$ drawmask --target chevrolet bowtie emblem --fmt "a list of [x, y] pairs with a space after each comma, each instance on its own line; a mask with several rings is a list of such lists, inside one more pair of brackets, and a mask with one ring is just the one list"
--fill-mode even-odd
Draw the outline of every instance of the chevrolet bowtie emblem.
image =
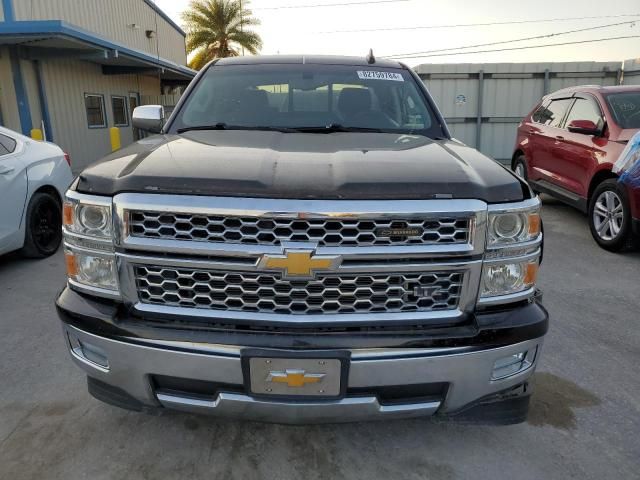
[[264, 255], [261, 260], [260, 264], [260, 268], [270, 270], [278, 270], [283, 272], [283, 277], [288, 278], [313, 278], [315, 272], [323, 270], [334, 270], [339, 264], [340, 257], [336, 256], [331, 256], [313, 255], [313, 250], [285, 250], [284, 255]]
[[327, 374], [317, 373], [307, 373], [303, 370], [297, 369], [288, 369], [284, 371], [273, 371], [268, 374], [267, 382], [280, 383], [286, 383], [288, 387], [298, 388], [303, 387], [308, 384], [313, 384], [320, 383]]

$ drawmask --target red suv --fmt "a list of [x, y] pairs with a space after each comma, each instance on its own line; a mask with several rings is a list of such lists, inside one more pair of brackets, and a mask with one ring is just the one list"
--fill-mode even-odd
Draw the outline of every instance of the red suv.
[[640, 234], [640, 169], [638, 164], [625, 174], [619, 176], [612, 171], [613, 166], [629, 141], [640, 129], [640, 86], [603, 87], [599, 86], [581, 86], [561, 90], [546, 96], [520, 124], [512, 164], [513, 171], [528, 181], [534, 191], [547, 193], [588, 213], [592, 235], [599, 245], [609, 250], [618, 251], [630, 245]]

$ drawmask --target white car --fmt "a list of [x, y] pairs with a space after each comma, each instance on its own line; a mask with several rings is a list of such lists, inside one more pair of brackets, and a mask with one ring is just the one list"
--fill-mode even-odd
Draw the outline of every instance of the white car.
[[62, 237], [62, 199], [73, 178], [70, 167], [69, 157], [56, 145], [44, 142], [39, 142], [10, 130], [0, 127], [0, 254], [20, 249], [25, 257], [40, 258], [48, 256], [56, 252], [60, 245]]

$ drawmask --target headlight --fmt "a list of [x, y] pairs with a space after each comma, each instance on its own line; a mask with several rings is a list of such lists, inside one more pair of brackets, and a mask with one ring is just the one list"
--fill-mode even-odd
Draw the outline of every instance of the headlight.
[[541, 231], [540, 202], [538, 198], [510, 204], [491, 205], [488, 212], [487, 237], [487, 245], [482, 273], [479, 304], [492, 305], [525, 300], [532, 297], [537, 278], [542, 239]]
[[65, 255], [68, 277], [75, 282], [82, 285], [104, 289], [118, 291], [118, 286], [115, 262], [115, 257], [112, 255], [105, 255], [94, 253], [75, 251], [67, 248]]
[[537, 277], [538, 267], [538, 256], [530, 260], [522, 262], [505, 262], [485, 264], [483, 268], [481, 298], [509, 295], [529, 290], [535, 285]]
[[528, 210], [499, 212], [501, 211], [489, 212], [488, 237], [488, 248], [525, 242], [537, 239], [541, 231], [541, 222], [538, 205]]
[[112, 240], [111, 199], [97, 199], [92, 203], [84, 199], [73, 198], [68, 195], [65, 200], [63, 212], [64, 226], [68, 232], [91, 237]]
[[109, 208], [92, 205], [81, 205], [78, 210], [78, 216], [79, 224], [89, 235], [102, 236], [110, 236], [111, 230]]
[[111, 198], [86, 195], [68, 191], [65, 199], [63, 213], [63, 231], [65, 243], [65, 255], [67, 271], [70, 286], [75, 289], [111, 298], [119, 296], [118, 278], [113, 244], [112, 209], [112, 202]]

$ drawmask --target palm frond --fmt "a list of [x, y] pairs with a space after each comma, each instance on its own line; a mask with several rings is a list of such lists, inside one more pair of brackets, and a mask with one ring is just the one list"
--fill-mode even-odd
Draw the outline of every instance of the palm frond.
[[192, 57], [188, 65], [196, 69], [201, 68], [212, 59], [239, 55], [239, 50], [244, 49], [251, 54], [257, 54], [262, 47], [262, 41], [259, 35], [249, 27], [260, 25], [260, 21], [252, 16], [251, 10], [245, 7], [249, 5], [249, 0], [192, 0], [187, 11], [181, 15], [187, 32], [187, 50]]
[[205, 48], [201, 48], [195, 52], [189, 62], [189, 67], [195, 70], [199, 70], [202, 68], [210, 61], [214, 58], [212, 51]]

